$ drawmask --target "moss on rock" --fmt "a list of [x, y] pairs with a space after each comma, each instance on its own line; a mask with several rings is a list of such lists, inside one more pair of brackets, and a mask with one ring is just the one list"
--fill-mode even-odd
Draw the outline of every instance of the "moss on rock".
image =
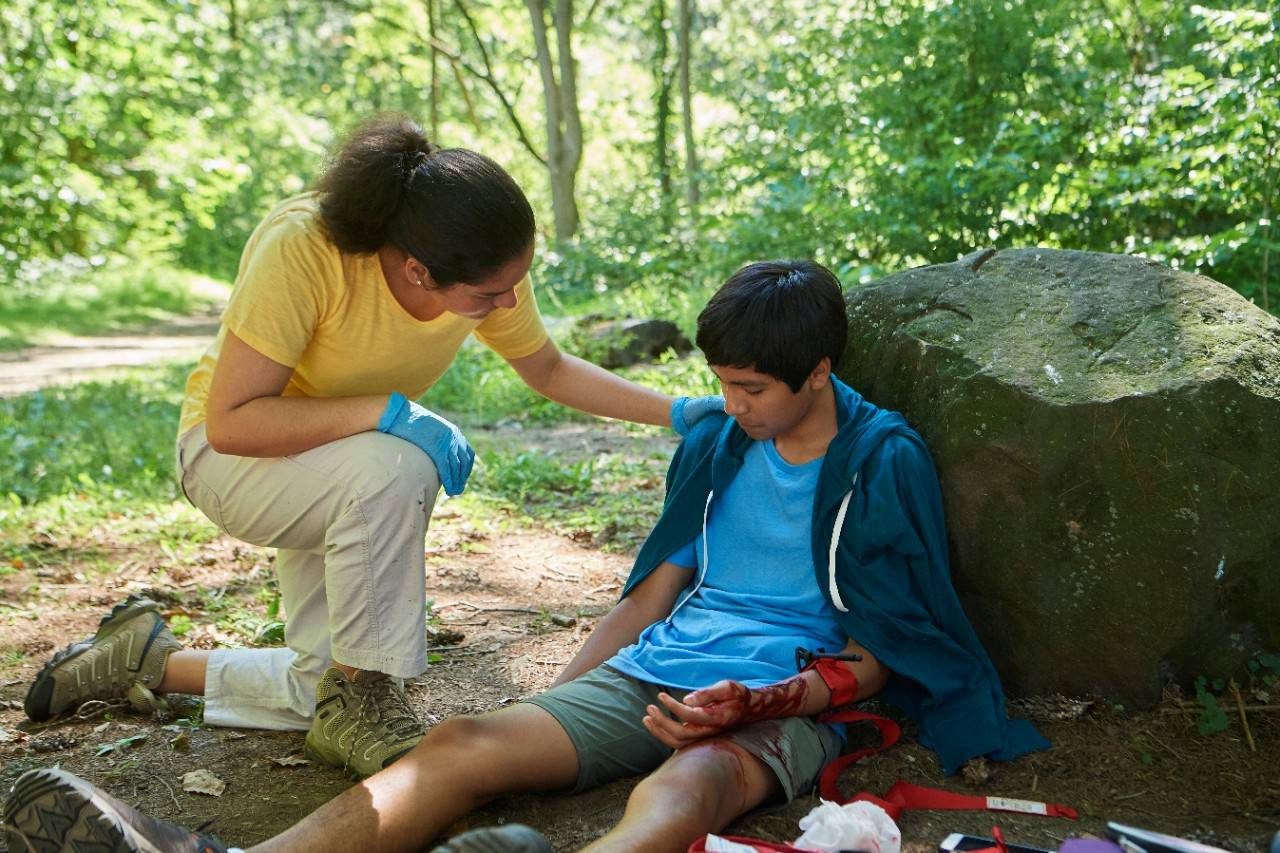
[[944, 489], [955, 580], [973, 620], [1013, 693], [1095, 693], [1129, 703], [1155, 702], [1164, 682], [1237, 671], [1251, 655], [1280, 648], [1280, 323], [1223, 285], [1140, 258], [1060, 250], [1024, 249], [978, 252], [962, 261], [905, 271], [847, 293], [851, 341], [838, 373], [874, 402], [903, 412], [932, 447]]

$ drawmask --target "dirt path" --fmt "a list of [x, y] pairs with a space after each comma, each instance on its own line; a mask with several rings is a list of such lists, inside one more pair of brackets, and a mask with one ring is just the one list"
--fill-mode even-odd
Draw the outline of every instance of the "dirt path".
[[100, 376], [122, 368], [142, 366], [162, 361], [184, 359], [194, 361], [216, 336], [219, 324], [217, 311], [174, 319], [146, 330], [90, 337], [62, 336], [47, 344], [0, 353], [0, 396], [24, 393], [55, 385], [71, 384]]

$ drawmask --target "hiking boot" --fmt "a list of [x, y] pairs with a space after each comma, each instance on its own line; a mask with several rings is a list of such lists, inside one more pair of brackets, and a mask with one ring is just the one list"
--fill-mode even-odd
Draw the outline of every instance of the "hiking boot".
[[425, 731], [396, 680], [380, 673], [358, 671], [352, 680], [340, 670], [331, 666], [319, 682], [315, 715], [305, 740], [305, 756], [312, 761], [342, 768], [360, 778], [374, 774], [401, 757], [420, 741]]
[[552, 848], [545, 836], [526, 825], [517, 823], [496, 827], [483, 827], [465, 832], [434, 848], [430, 853], [552, 853]]
[[150, 817], [117, 800], [84, 780], [62, 770], [40, 769], [29, 771], [18, 778], [4, 807], [0, 821], [0, 835], [13, 853], [59, 853], [63, 851], [100, 851], [108, 853], [227, 853], [227, 848], [215, 838], [191, 832], [175, 824]]
[[70, 645], [55, 654], [37, 675], [25, 698], [24, 709], [30, 721], [40, 722], [77, 707], [85, 701], [125, 698], [139, 711], [149, 712], [165, 707], [165, 703], [152, 692], [161, 682], [168, 655], [182, 646], [168, 629], [159, 614], [160, 605], [144, 596], [132, 595], [103, 618], [94, 636]]

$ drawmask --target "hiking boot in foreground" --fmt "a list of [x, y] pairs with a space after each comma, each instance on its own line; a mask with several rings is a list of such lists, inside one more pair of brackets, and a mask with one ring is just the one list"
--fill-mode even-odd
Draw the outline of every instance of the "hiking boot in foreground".
[[305, 740], [305, 755], [309, 760], [343, 768], [360, 778], [374, 774], [404, 755], [422, 739], [425, 730], [396, 681], [384, 674], [359, 671], [351, 680], [339, 669], [330, 667], [322, 678], [317, 689], [317, 705], [314, 718]]
[[494, 827], [483, 827], [465, 832], [434, 848], [431, 853], [552, 853], [552, 848], [547, 838], [527, 825], [517, 823]]
[[60, 769], [31, 770], [19, 777], [4, 807], [0, 821], [0, 835], [13, 853], [79, 853], [90, 850], [100, 853], [226, 853], [227, 848], [215, 838], [191, 832], [172, 823], [150, 817], [117, 800], [88, 782]]
[[108, 700], [126, 697], [136, 709], [146, 712], [156, 710], [165, 704], [151, 692], [161, 683], [168, 655], [182, 647], [159, 615], [160, 605], [144, 596], [132, 595], [103, 618], [94, 636], [70, 645], [55, 654], [37, 675], [25, 699], [24, 711], [33, 722], [42, 722], [90, 700]]

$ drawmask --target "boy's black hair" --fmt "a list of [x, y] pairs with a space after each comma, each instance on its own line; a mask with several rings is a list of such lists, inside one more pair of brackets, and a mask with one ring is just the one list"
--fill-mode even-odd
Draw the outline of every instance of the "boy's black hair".
[[721, 286], [698, 316], [696, 342], [710, 364], [752, 369], [779, 379], [797, 393], [823, 357], [829, 357], [833, 371], [844, 349], [847, 335], [847, 320], [839, 280], [823, 266], [808, 260], [778, 260], [750, 264], [737, 271]]

